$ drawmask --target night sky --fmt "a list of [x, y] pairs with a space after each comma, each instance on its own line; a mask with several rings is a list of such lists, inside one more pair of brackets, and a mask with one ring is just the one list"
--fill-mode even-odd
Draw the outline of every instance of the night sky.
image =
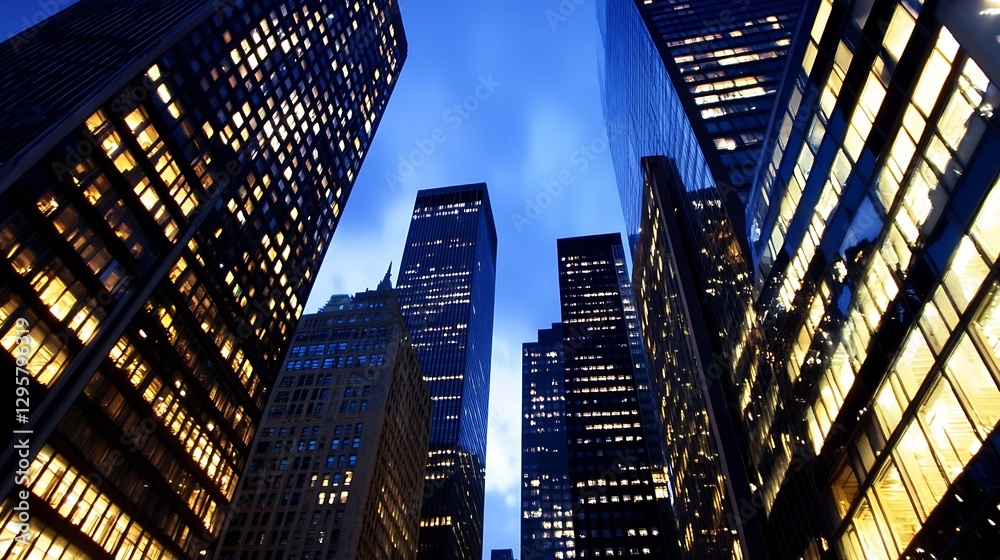
[[[308, 302], [307, 312], [315, 312], [333, 293], [353, 293], [377, 285], [390, 261], [399, 264], [415, 196], [418, 189], [484, 181], [488, 184], [499, 238], [489, 428], [484, 548], [519, 548], [520, 410], [520, 344], [536, 339], [536, 331], [559, 319], [556, 255], [556, 238], [622, 231], [624, 226], [608, 152], [600, 104], [598, 61], [603, 57], [593, 0], [495, 0], [490, 2], [401, 0], [404, 27], [409, 43], [409, 55]], [[55, 10], [71, 4], [71, 0], [0, 0], [0, 38], [6, 38]]]

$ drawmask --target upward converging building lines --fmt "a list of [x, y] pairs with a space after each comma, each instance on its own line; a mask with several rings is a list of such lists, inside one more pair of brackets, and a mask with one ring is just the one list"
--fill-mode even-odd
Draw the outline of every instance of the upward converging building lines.
[[358, 293], [354, 296], [334, 296], [319, 313], [305, 316], [297, 329], [254, 444], [250, 463], [235, 500], [239, 510], [230, 518], [217, 560], [234, 560], [245, 557], [279, 558], [278, 550], [287, 558], [330, 560], [415, 560], [430, 422], [431, 401], [387, 274], [377, 290]]
[[562, 323], [539, 332], [539, 342], [525, 344], [523, 357], [524, 409], [522, 532], [522, 559], [615, 557], [630, 558], [664, 558], [673, 548], [662, 456], [644, 357], [642, 353], [634, 300], [627, 275], [624, 250], [620, 235], [602, 235], [558, 240], [560, 302]]
[[[573, 127], [547, 131], [574, 103], [513, 95], [519, 104], [459, 122], [465, 135], [486, 122], [485, 139], [443, 147], [470, 151], [434, 170], [457, 176], [471, 162], [496, 177], [493, 202], [484, 182], [417, 191], [395, 290], [389, 272], [375, 290], [334, 296], [314, 315], [303, 312], [409, 52], [398, 0], [45, 0], [35, 18], [58, 12], [0, 44], [0, 364], [14, 385], [16, 431], [0, 435], [0, 559], [423, 560], [520, 560], [995, 560], [1000, 549], [1000, 31], [1000, 0], [597, 0], [598, 90], [607, 133], [569, 156], [578, 173], [559, 172], [562, 186], [613, 182], [583, 175], [609, 149], [625, 232], [556, 240], [559, 317], [541, 318], [522, 339], [520, 520], [497, 516], [497, 532], [521, 529], [519, 548], [483, 550], [486, 542], [515, 543], [485, 529], [488, 421], [499, 236], [492, 212], [520, 208], [523, 192], [509, 177], [530, 177], [553, 140], [573, 139]], [[478, 89], [529, 78], [576, 90], [580, 67], [536, 69], [535, 42], [519, 34], [512, 48], [483, 48], [477, 42], [513, 22], [518, 34], [542, 28], [553, 47], [591, 26], [568, 20], [582, 2], [553, 2], [533, 25], [499, 15], [528, 4], [509, 3], [459, 22], [463, 33], [418, 33], [422, 40], [461, 41], [448, 73], [497, 55], [511, 65], [484, 68]], [[501, 329], [517, 328], [546, 306], [527, 289], [541, 232], [574, 230], [606, 210], [550, 205], [544, 226], [522, 231], [523, 217], [510, 213], [521, 246], [511, 250], [510, 305]], [[502, 475], [496, 487], [510, 509], [518, 506]], [[503, 144], [518, 148], [515, 157], [476, 151]], [[425, 98], [399, 119], [412, 126]], [[498, 365], [512, 357], [500, 333]], [[530, 143], [506, 142], [521, 125]], [[442, 26], [436, 13], [414, 22]]]
[[[27, 487], [14, 486], [14, 477], [3, 477], [0, 526], [13, 526], [15, 496], [30, 495], [31, 521], [27, 544], [4, 538], [0, 552], [5, 558], [201, 558], [215, 551], [281, 359], [333, 234], [405, 58], [407, 47], [395, 2], [253, 1], [224, 3], [201, 0], [131, 2], [83, 0], [0, 46], [1, 120], [5, 133], [0, 144], [0, 322], [5, 370], [14, 371], [15, 330], [24, 327], [32, 411], [23, 428], [32, 431]], [[15, 472], [18, 459], [8, 432], [0, 459], [4, 472]]]
[[[633, 224], [637, 290], [654, 383], [662, 404], [668, 465], [681, 507], [673, 508], [683, 552], [693, 558], [714, 557], [737, 545], [750, 558], [991, 558], [996, 556], [1000, 468], [995, 441], [1000, 413], [1000, 353], [996, 352], [997, 249], [995, 219], [1000, 133], [994, 109], [999, 101], [995, 12], [975, 2], [823, 0], [805, 3], [798, 35], [786, 48], [789, 63], [772, 114], [745, 210], [729, 203], [709, 147], [693, 150], [701, 124], [710, 123], [715, 111], [693, 111], [669, 66], [699, 60], [664, 48], [666, 73], [649, 73], [655, 85], [668, 84], [665, 111], [649, 111], [653, 125], [626, 129], [624, 145], [641, 151], [613, 150], [626, 217], [641, 216]], [[619, 66], [606, 71], [608, 87], [625, 93], [606, 102], [609, 129], [646, 110], [649, 89], [627, 60], [615, 58]], [[629, 5], [608, 11], [606, 43], [611, 50], [630, 44], [643, 64], [652, 56], [648, 42], [620, 30], [641, 28]], [[648, 20], [649, 1], [639, 8], [654, 36], [662, 34], [665, 20]], [[713, 32], [690, 44], [719, 40]], [[727, 544], [726, 529], [739, 538]], [[687, 426], [697, 437], [678, 432]]]

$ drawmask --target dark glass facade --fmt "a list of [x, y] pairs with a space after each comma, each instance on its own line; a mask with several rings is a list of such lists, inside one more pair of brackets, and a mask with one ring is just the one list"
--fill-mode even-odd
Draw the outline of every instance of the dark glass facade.
[[557, 323], [550, 329], [539, 330], [537, 342], [523, 344], [522, 356], [522, 427], [521, 556], [522, 560], [555, 560], [575, 557], [575, 547], [566, 422], [562, 325]]
[[565, 556], [571, 558], [619, 557], [624, 558], [673, 558], [674, 550], [659, 443], [649, 428], [657, 423], [648, 417], [651, 401], [649, 387], [644, 384], [645, 364], [634, 343], [640, 343], [637, 318], [626, 269], [625, 256], [620, 235], [612, 234], [558, 240], [559, 278], [562, 322], [566, 434], [570, 476], [575, 554]]
[[485, 461], [495, 285], [497, 236], [485, 183], [425, 190], [418, 193], [403, 255], [398, 285], [400, 304], [434, 404], [420, 540], [420, 558], [430, 560], [481, 559], [485, 489]]
[[643, 181], [640, 158], [664, 155], [674, 159], [683, 184], [693, 191], [715, 186], [740, 224], [767, 125], [803, 0], [764, 1], [696, 0], [681, 3], [662, 0], [622, 2], [598, 1], [598, 17], [604, 45], [603, 106], [630, 245], [634, 251], [642, 213]]
[[[738, 341], [725, 335], [739, 332], [734, 321], [743, 318], [736, 295], [749, 296], [747, 275], [730, 277], [741, 254], [733, 229], [721, 218], [721, 200], [708, 198], [710, 193], [689, 193], [679, 181], [675, 167], [667, 157], [643, 159], [645, 182], [642, 231], [636, 253], [633, 280], [660, 416], [673, 514], [683, 557], [695, 559], [726, 558], [765, 558], [762, 539], [757, 521], [740, 513], [746, 504], [752, 504], [735, 425], [728, 406], [734, 360], [740, 361]], [[715, 231], [703, 229], [716, 223]]]
[[512, 549], [508, 549], [500, 550], [495, 549], [491, 551], [491, 560], [515, 560], [514, 558]]
[[1000, 416], [1000, 353], [997, 349], [998, 236], [1000, 126], [997, 121], [997, 22], [994, 12], [972, 2], [874, 0], [849, 2], [823, 0], [810, 7], [789, 72], [787, 102], [775, 115], [771, 129], [775, 149], [764, 156], [750, 212], [757, 316], [760, 330], [759, 362], [746, 372], [743, 411], [773, 558], [994, 558], [1000, 545], [998, 427]]
[[430, 428], [431, 400], [388, 278], [377, 290], [333, 298], [319, 313], [305, 316], [297, 329], [252, 448], [249, 466], [235, 499], [238, 508], [230, 517], [218, 560], [235, 560], [245, 556], [263, 559], [380, 560], [415, 560]]
[[702, 143], [702, 148], [714, 168], [721, 163], [725, 175], [716, 174], [716, 180], [723, 195], [733, 190], [744, 203], [749, 193], [777, 92], [784, 72], [789, 48], [805, 0], [691, 0], [683, 3], [668, 0], [636, 1], [674, 80], [675, 85]]
[[286, 347], [405, 57], [406, 45], [395, 3], [380, 1], [335, 5], [326, 2], [190, 1], [130, 2], [83, 1], [0, 46], [1, 111], [5, 133], [0, 148], [0, 329], [3, 367], [27, 383], [30, 399], [19, 427], [29, 432], [26, 458], [5, 433], [2, 472], [24, 471], [24, 476], [3, 478], [0, 526], [14, 527], [21, 495], [29, 495], [30, 527], [24, 542], [3, 539], [0, 557], [198, 558], [208, 554], [220, 535]]

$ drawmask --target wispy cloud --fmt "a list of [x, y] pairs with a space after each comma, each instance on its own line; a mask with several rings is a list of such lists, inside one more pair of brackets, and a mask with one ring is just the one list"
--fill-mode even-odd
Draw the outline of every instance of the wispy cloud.
[[[607, 150], [596, 155], [583, 170], [571, 160], [572, 155], [601, 135], [604, 129], [597, 86], [596, 51], [600, 41], [592, 2], [581, 3], [575, 14], [553, 30], [545, 16], [545, 9], [558, 6], [558, 0], [514, 0], [502, 3], [402, 0], [403, 22], [409, 42], [409, 56], [335, 237], [307, 307], [313, 311], [332, 294], [357, 291], [377, 285], [389, 260], [399, 262], [417, 189], [484, 181], [489, 187], [499, 239], [487, 463], [487, 489], [484, 546], [487, 558], [490, 548], [519, 548], [521, 343], [536, 340], [537, 330], [559, 320], [556, 250], [556, 238], [623, 230], [623, 221]], [[525, 197], [540, 192], [543, 184], [569, 168], [575, 180], [532, 226], [518, 231], [510, 217], [525, 208]], [[384, 174], [398, 169], [400, 157], [406, 157], [439, 126], [448, 136], [396, 189], [389, 189]], [[445, 110], [474, 93], [480, 77], [491, 75], [503, 84], [454, 130], [442, 119]]]

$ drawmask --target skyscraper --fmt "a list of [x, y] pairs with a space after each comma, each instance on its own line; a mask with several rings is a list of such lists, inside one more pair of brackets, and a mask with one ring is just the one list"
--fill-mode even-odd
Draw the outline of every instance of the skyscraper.
[[996, 41], [1000, 26], [993, 3], [895, 0], [852, 2], [822, 0], [811, 7], [790, 64], [788, 102], [775, 114], [771, 129], [773, 150], [763, 157], [750, 212], [756, 308], [760, 321], [759, 362], [745, 374], [746, 399], [741, 408], [773, 558], [816, 557], [825, 553], [840, 558], [994, 558], [1000, 545], [998, 423], [1000, 413], [998, 238], [1000, 124], [994, 111], [1000, 100]]
[[749, 278], [735, 232], [725, 218], [721, 200], [710, 198], [713, 191], [687, 193], [670, 158], [643, 158], [645, 185], [641, 230], [634, 263], [633, 280], [660, 413], [673, 512], [684, 558], [766, 558], [762, 536], [755, 516], [745, 516], [746, 510], [752, 511], [752, 496], [741, 458], [740, 434], [729, 408], [735, 371], [746, 357], [747, 342], [733, 336], [745, 332], [744, 322], [748, 320]]
[[649, 407], [643, 406], [651, 390], [644, 382], [645, 361], [633, 352], [633, 343], [641, 340], [620, 234], [560, 239], [558, 243], [559, 277], [562, 323], [565, 414], [576, 557], [673, 558], [674, 546], [658, 441]]
[[[0, 46], [0, 116], [5, 133], [0, 144], [0, 333], [5, 351], [0, 360], [31, 395], [21, 414], [19, 440], [3, 434], [2, 471], [21, 475], [3, 478], [0, 524], [19, 530], [0, 544], [4, 557], [203, 557], [219, 537], [278, 367], [407, 52], [396, 4], [383, 0], [343, 5], [311, 0], [290, 4], [263, 0], [227, 3], [196, 0], [135, 2], [84, 0]], [[22, 500], [30, 507], [30, 523], [23, 523]]]
[[405, 248], [397, 288], [402, 311], [434, 402], [419, 557], [426, 560], [477, 559], [482, 557], [485, 486], [485, 462], [496, 265], [497, 237], [486, 184], [476, 184], [418, 191]]
[[522, 355], [522, 399], [521, 510], [521, 559], [526, 560], [551, 560], [575, 557], [575, 540], [566, 425], [564, 354], [562, 325], [557, 323], [550, 329], [539, 330], [537, 342], [524, 344]]
[[[678, 267], [691, 289], [658, 280], [662, 250], [641, 253], [649, 294], [663, 293], [671, 317], [679, 317], [680, 302], [700, 311], [714, 356], [702, 369], [718, 366], [747, 472], [751, 500], [737, 504], [740, 520], [759, 520], [770, 558], [991, 558], [996, 556], [1000, 469], [996, 445], [1000, 400], [995, 301], [999, 298], [997, 227], [1000, 131], [994, 109], [998, 102], [995, 11], [977, 3], [876, 0], [859, 2], [824, 0], [810, 4], [794, 44], [786, 77], [748, 209], [750, 256], [743, 253], [712, 189], [694, 188], [673, 170], [689, 164], [681, 159], [647, 161], [647, 192], [669, 191], [673, 204], [660, 197], [642, 230], [654, 247], [667, 235], [671, 246], [686, 248], [687, 266]], [[734, 474], [738, 463], [727, 455], [724, 467]], [[696, 348], [686, 352], [699, 360], [708, 354]], [[679, 260], [680, 250], [663, 260]]]
[[644, 2], [606, 2], [598, 9], [606, 48], [604, 106], [614, 162], [635, 265], [634, 280], [650, 364], [651, 383], [659, 405], [674, 515], [682, 554], [688, 558], [767, 557], [754, 505], [757, 501], [747, 474], [747, 447], [736, 403], [746, 398], [739, 381], [747, 363], [755, 319], [743, 221], [753, 173], [761, 153], [771, 110], [776, 101], [803, 0], [744, 2], [697, 0], [682, 3], [648, 0]]
[[805, 0], [760, 0], [736, 2], [732, 0], [694, 0], [681, 3], [668, 0], [635, 2], [661, 54], [710, 164], [715, 169], [720, 163], [726, 175], [715, 174], [717, 183], [726, 192], [733, 190], [744, 203], [750, 190], [767, 127], [785, 67], [790, 44]]
[[685, 2], [653, 0], [619, 2], [604, 0], [598, 3], [598, 17], [604, 45], [603, 102], [615, 172], [625, 214], [626, 230], [632, 248], [637, 240], [643, 193], [641, 157], [666, 156], [675, 159], [682, 182], [693, 190], [718, 187], [729, 210], [740, 225], [754, 173], [800, 11], [805, 0], [774, 0], [735, 2], [731, 0], [692, 0]]
[[507, 549], [501, 550], [495, 549], [491, 551], [491, 560], [515, 560], [511, 549]]
[[315, 558], [335, 560], [413, 560], [416, 556], [431, 412], [430, 398], [388, 277], [374, 291], [335, 297], [318, 313], [302, 317], [254, 443], [249, 467], [234, 501], [238, 508], [230, 518], [218, 560], [233, 560], [246, 555], [276, 559], [279, 551], [287, 558]]

